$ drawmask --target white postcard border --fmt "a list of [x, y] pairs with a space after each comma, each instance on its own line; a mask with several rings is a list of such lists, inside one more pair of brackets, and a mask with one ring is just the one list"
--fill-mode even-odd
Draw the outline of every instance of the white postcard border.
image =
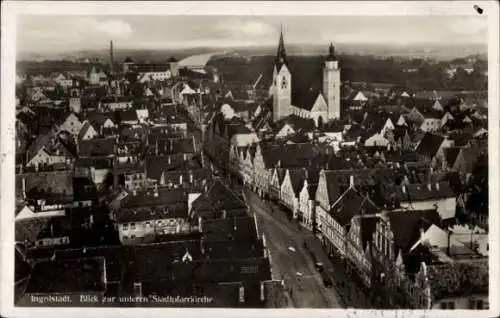
[[15, 154], [15, 77], [16, 17], [21, 14], [94, 15], [333, 15], [393, 15], [460, 15], [469, 16], [477, 14], [473, 9], [474, 4], [484, 8], [484, 14], [488, 16], [489, 44], [488, 54], [489, 94], [489, 179], [490, 213], [490, 311], [452, 311], [432, 310], [432, 317], [490, 317], [499, 315], [499, 281], [500, 252], [499, 247], [499, 196], [500, 192], [499, 145], [499, 76], [498, 25], [499, 17], [497, 1], [419, 1], [413, 2], [391, 1], [281, 2], [258, 1], [232, 2], [198, 2], [194, 1], [180, 2], [102, 2], [6, 1], [2, 4], [1, 115], [0, 166], [1, 255], [0, 304], [2, 317], [28, 317], [32, 315], [52, 317], [55, 315], [80, 317], [97, 316], [102, 317], [131, 316], [165, 317], [165, 315], [180, 315], [184, 317], [210, 316], [215, 317], [226, 316], [253, 317], [260, 315], [275, 317], [306, 316], [313, 315], [317, 317], [349, 316], [384, 317], [414, 317], [431, 316], [430, 312], [405, 310], [399, 311], [357, 310], [285, 309], [247, 310], [237, 309], [230, 311], [226, 309], [109, 308], [26, 308], [13, 306], [13, 272], [14, 239], [15, 179], [14, 170]]

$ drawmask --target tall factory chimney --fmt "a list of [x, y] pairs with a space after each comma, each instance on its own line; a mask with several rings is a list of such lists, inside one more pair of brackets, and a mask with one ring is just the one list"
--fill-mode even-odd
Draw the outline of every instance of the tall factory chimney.
[[110, 73], [113, 74], [114, 74], [113, 68], [114, 66], [114, 54], [113, 41], [110, 41]]

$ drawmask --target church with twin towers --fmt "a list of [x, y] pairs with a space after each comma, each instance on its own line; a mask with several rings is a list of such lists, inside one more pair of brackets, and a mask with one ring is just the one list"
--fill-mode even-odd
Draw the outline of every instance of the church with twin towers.
[[293, 78], [287, 58], [284, 42], [283, 32], [281, 31], [273, 74], [273, 82], [270, 89], [273, 101], [272, 108], [274, 122], [280, 121], [291, 115], [295, 115], [304, 118], [313, 119], [317, 128], [322, 125], [335, 119], [340, 119], [341, 114], [340, 97], [341, 80], [340, 79], [340, 69], [333, 44], [330, 44], [329, 53], [324, 62], [323, 70], [322, 89], [318, 90], [311, 89], [300, 91], [298, 87], [293, 86]]

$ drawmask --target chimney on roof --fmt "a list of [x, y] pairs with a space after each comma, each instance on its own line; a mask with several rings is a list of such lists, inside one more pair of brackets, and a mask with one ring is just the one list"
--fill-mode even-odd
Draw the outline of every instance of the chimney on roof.
[[350, 177], [349, 181], [350, 187], [354, 187], [355, 183], [354, 182], [354, 175], [350, 175]]
[[193, 178], [194, 180], [193, 176], [193, 173], [190, 169], [189, 174], [189, 183], [192, 184], [193, 184]]
[[199, 216], [198, 219], [198, 226], [199, 232], [203, 232], [202, 224], [202, 220], [203, 221], [201, 216]]
[[156, 184], [154, 188], [154, 194], [153, 192], [154, 197], [159, 197], [159, 194], [158, 187]]
[[427, 186], [428, 190], [431, 191], [432, 189], [432, 184], [429, 182]]
[[402, 193], [406, 193], [406, 185], [404, 182], [401, 187]]
[[448, 231], [447, 248], [447, 255], [450, 256], [451, 252], [451, 236], [453, 232], [449, 230]]
[[183, 176], [184, 175], [180, 174], [179, 179], [179, 184], [182, 185], [183, 183]]
[[439, 182], [436, 182], [435, 186], [436, 184], [436, 190], [439, 191], [440, 190], [440, 186]]
[[26, 197], [26, 179], [24, 178], [23, 177], [21, 181], [22, 183], [22, 197], [25, 201]]

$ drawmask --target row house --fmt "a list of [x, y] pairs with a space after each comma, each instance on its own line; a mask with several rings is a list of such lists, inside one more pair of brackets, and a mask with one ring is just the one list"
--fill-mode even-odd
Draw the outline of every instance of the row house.
[[162, 171], [161, 175], [158, 182], [154, 183], [153, 187], [154, 186], [158, 185], [162, 187], [177, 188], [202, 189], [205, 189], [207, 185], [211, 182], [212, 178], [211, 171], [208, 169], [184, 170], [179, 169], [174, 171]]
[[254, 183], [254, 172], [253, 159], [255, 155], [256, 148], [255, 146], [251, 146], [247, 148], [246, 149], [246, 155], [241, 157], [240, 166], [243, 183], [246, 184], [250, 185]]
[[421, 184], [404, 184], [399, 188], [395, 189], [395, 192], [399, 199], [400, 207], [415, 210], [422, 210], [435, 209], [443, 221], [453, 221], [455, 218], [457, 198], [448, 181], [440, 181], [440, 182]]
[[112, 114], [95, 112], [90, 112], [85, 114], [86, 119], [98, 133], [98, 135], [102, 138], [117, 136], [118, 134], [118, 122]]
[[439, 214], [434, 210], [399, 210], [380, 214], [373, 233], [372, 256], [372, 276], [375, 293], [382, 292], [389, 298], [389, 306], [396, 307], [426, 309], [436, 308], [443, 309], [484, 309], [489, 307], [487, 299], [488, 282], [487, 257], [460, 241], [460, 233], [455, 233], [453, 229], [443, 229]]
[[415, 150], [419, 157], [421, 161], [430, 164], [433, 160], [439, 153], [444, 148], [452, 146], [453, 142], [450, 140], [446, 140], [446, 138], [442, 136], [434, 134], [429, 133], [425, 133], [422, 138], [418, 143]]
[[317, 165], [321, 166], [323, 164], [320, 159], [321, 150], [315, 145], [308, 143], [286, 144], [258, 143], [254, 159], [254, 181], [253, 188], [262, 196], [269, 196], [271, 178], [273, 173], [273, 168], [289, 168], [293, 169], [311, 167]]
[[119, 110], [124, 110], [131, 109], [133, 106], [133, 102], [131, 98], [130, 97], [116, 96], [117, 97], [113, 97], [105, 98], [101, 99], [98, 105], [98, 110], [101, 112], [107, 112]]
[[115, 155], [115, 148], [116, 138], [109, 137], [107, 138], [97, 138], [86, 140], [82, 140], [77, 144], [78, 154], [78, 158], [113, 158]]
[[[414, 253], [409, 253], [412, 246], [419, 240], [421, 233], [425, 231], [434, 224], [440, 224], [440, 217], [436, 210], [408, 210], [397, 210], [380, 214], [376, 224], [373, 236], [372, 254], [373, 254], [372, 272], [373, 282], [375, 290], [384, 290], [389, 296], [390, 301], [395, 303], [390, 306], [408, 302], [404, 297], [407, 291], [401, 290], [402, 282], [407, 280], [407, 273], [417, 273], [420, 263]], [[417, 303], [425, 300], [425, 293], [416, 296]]]
[[78, 140], [79, 141], [84, 140], [88, 140], [100, 137], [98, 132], [89, 121], [85, 120], [82, 124], [82, 128], [81, 128], [77, 138]]
[[[305, 227], [311, 230], [316, 227], [315, 220], [315, 214], [316, 204], [315, 197], [318, 185], [318, 181], [310, 180], [305, 178], [301, 191], [300, 189], [298, 204], [298, 218], [302, 223]], [[319, 173], [316, 173], [317, 177], [319, 177]]]
[[271, 178], [269, 184], [269, 196], [271, 200], [278, 202], [281, 200], [281, 189], [286, 172], [286, 169], [277, 167], [272, 169]]
[[192, 191], [189, 195], [188, 201], [190, 218], [192, 222], [199, 225], [200, 221], [224, 218], [240, 217], [248, 215], [248, 207], [241, 197], [230, 189], [217, 178], [212, 184], [202, 189], [198, 192]]
[[124, 244], [130, 244], [141, 243], [152, 239], [158, 235], [166, 235], [184, 233], [189, 233], [191, 229], [188, 220], [187, 192], [183, 189], [172, 189], [156, 187], [153, 191], [142, 193], [132, 193], [127, 196], [120, 205], [119, 210], [114, 212], [114, 216], [118, 229], [120, 241]]
[[348, 187], [345, 187], [337, 181], [338, 176], [330, 171], [321, 170], [316, 196], [317, 205], [315, 218], [316, 218], [317, 229], [321, 234], [321, 239], [330, 254], [346, 255], [347, 232], [352, 218], [357, 215], [362, 215], [375, 214], [379, 209], [368, 197], [360, 192], [355, 184], [355, 175], [351, 175]]
[[54, 130], [52, 130], [47, 133], [38, 136], [28, 148], [26, 152], [26, 167], [34, 169], [36, 171], [55, 170], [66, 169], [71, 166], [75, 158], [75, 152], [70, 143], [65, 141], [61, 136], [56, 134]]
[[280, 191], [280, 203], [287, 209], [292, 212], [293, 218], [297, 220], [298, 214], [298, 201], [301, 187], [303, 183], [307, 178], [307, 170], [302, 168], [298, 169], [286, 169], [285, 175]]
[[370, 289], [372, 285], [372, 243], [373, 233], [375, 232], [377, 221], [378, 223], [380, 216], [376, 215], [362, 215], [353, 217], [351, 220], [350, 228], [347, 234], [346, 257], [349, 262], [350, 268], [355, 271], [356, 275], [361, 279], [362, 285]]

